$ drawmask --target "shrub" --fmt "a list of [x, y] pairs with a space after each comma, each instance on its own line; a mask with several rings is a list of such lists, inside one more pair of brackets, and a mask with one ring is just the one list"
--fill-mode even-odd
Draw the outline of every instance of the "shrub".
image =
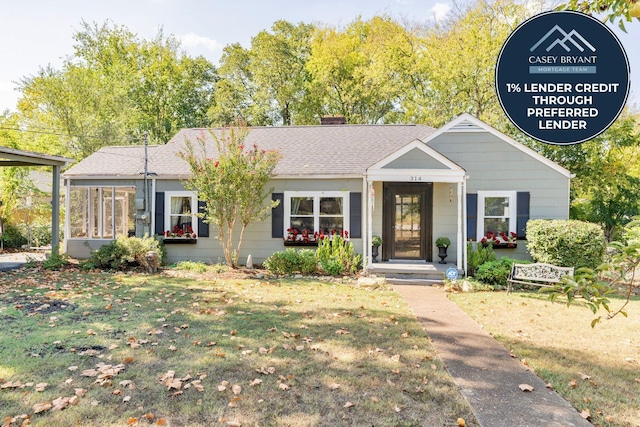
[[362, 260], [361, 255], [355, 255], [354, 251], [353, 244], [345, 240], [340, 236], [335, 235], [331, 240], [327, 239], [321, 240], [318, 245], [317, 255], [320, 265], [325, 273], [332, 275], [349, 274], [356, 273], [361, 266]]
[[467, 274], [470, 276], [475, 276], [478, 267], [487, 262], [491, 261], [495, 261], [497, 259], [494, 251], [491, 245], [484, 247], [478, 244], [476, 249], [473, 248], [473, 245], [470, 241], [467, 245]]
[[263, 264], [271, 273], [278, 274], [290, 274], [294, 273], [311, 274], [316, 273], [318, 261], [314, 252], [314, 251], [307, 249], [301, 250], [297, 250], [293, 248], [287, 248], [286, 250], [277, 252], [271, 255]]
[[156, 252], [160, 260], [164, 257], [165, 253], [164, 245], [158, 240], [152, 237], [146, 236], [142, 238], [132, 237], [120, 237], [108, 244], [101, 247], [96, 251], [92, 252], [91, 256], [84, 268], [90, 267], [104, 269], [113, 269], [120, 270], [132, 266], [138, 265], [147, 268], [148, 266], [146, 254], [151, 251]]
[[560, 266], [578, 268], [583, 267], [594, 268], [603, 262], [606, 246], [604, 234], [600, 226], [592, 223], [574, 220], [532, 220], [527, 223], [527, 246], [530, 254], [535, 261], [548, 263]]
[[69, 264], [69, 255], [62, 253], [57, 254], [53, 253], [42, 263], [44, 269], [51, 270], [59, 270], [63, 267]]
[[4, 231], [0, 237], [4, 247], [11, 248], [20, 248], [28, 243], [27, 239], [19, 228], [11, 224], [5, 223], [4, 227]]
[[180, 270], [191, 271], [201, 273], [207, 272], [207, 267], [205, 263], [198, 261], [199, 262], [189, 261], [180, 261], [175, 265], [175, 269]]
[[[508, 285], [507, 281], [515, 260], [507, 257], [503, 257], [498, 260], [494, 260], [486, 262], [479, 266], [474, 276], [477, 280], [486, 285], [505, 287]], [[520, 263], [523, 262], [519, 260], [516, 262]]]

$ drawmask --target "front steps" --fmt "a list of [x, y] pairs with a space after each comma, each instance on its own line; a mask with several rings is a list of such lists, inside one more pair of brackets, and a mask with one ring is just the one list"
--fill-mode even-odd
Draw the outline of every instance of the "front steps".
[[[423, 285], [444, 284], [446, 270], [451, 267], [455, 267], [454, 263], [441, 264], [437, 263], [429, 263], [423, 260], [392, 260], [384, 262], [373, 263], [367, 268], [367, 275], [384, 276], [389, 284], [419, 284]], [[463, 270], [458, 270], [459, 277], [463, 277]]]

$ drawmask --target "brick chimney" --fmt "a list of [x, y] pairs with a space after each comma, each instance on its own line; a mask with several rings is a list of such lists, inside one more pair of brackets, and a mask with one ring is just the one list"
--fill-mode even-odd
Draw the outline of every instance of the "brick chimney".
[[346, 124], [346, 118], [343, 116], [324, 116], [322, 117], [321, 118], [321, 125], [339, 125]]

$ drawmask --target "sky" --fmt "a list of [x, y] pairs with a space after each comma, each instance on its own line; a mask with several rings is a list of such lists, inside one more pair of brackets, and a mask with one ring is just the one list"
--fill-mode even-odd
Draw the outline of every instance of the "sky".
[[[108, 20], [126, 27], [143, 38], [152, 38], [160, 29], [179, 38], [183, 47], [191, 56], [202, 55], [215, 64], [219, 61], [224, 46], [235, 42], [249, 48], [251, 38], [262, 30], [269, 29], [274, 21], [281, 19], [294, 23], [302, 22], [345, 26], [359, 16], [365, 19], [381, 14], [386, 14], [398, 19], [425, 22], [446, 16], [453, 4], [448, 0], [179, 0], [23, 0], [3, 2], [0, 13], [0, 111], [15, 110], [20, 93], [15, 90], [17, 81], [37, 73], [40, 68], [49, 65], [59, 69], [64, 58], [73, 54], [73, 34], [80, 30], [82, 21], [101, 24]], [[630, 59], [632, 91], [628, 102], [640, 108], [640, 22], [636, 21], [627, 25], [627, 33], [613, 29]]]

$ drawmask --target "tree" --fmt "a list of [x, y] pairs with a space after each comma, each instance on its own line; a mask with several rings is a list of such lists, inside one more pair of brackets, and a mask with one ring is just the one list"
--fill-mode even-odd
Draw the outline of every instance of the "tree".
[[310, 40], [314, 29], [313, 25], [301, 23], [296, 26], [282, 19], [274, 23], [270, 31], [262, 31], [252, 38], [250, 48], [246, 49], [238, 44], [233, 44], [225, 47], [219, 70], [220, 80], [216, 86], [214, 106], [210, 109], [210, 117], [215, 124], [227, 125], [242, 119], [251, 125], [287, 125], [309, 123], [317, 113], [310, 103], [311, 99], [308, 95], [307, 84], [310, 78], [306, 66], [310, 53]]
[[607, 131], [590, 141], [567, 147], [560, 147], [539, 143], [532, 143], [533, 147], [547, 157], [565, 167], [576, 175], [571, 181], [571, 218], [598, 223], [602, 226], [608, 241], [617, 240], [619, 231], [635, 216], [640, 214], [640, 202], [637, 196], [640, 192], [640, 171], [637, 165], [637, 159], [640, 154], [640, 133], [639, 114], [626, 110]]
[[23, 95], [17, 104], [27, 127], [45, 128], [60, 135], [58, 145], [64, 147], [64, 155], [82, 158], [104, 145], [121, 145], [139, 142], [143, 133], [148, 132], [153, 143], [164, 143], [182, 127], [206, 126], [208, 122], [206, 115], [212, 101], [213, 85], [216, 79], [215, 68], [204, 57], [191, 58], [181, 52], [179, 42], [172, 36], [165, 36], [161, 30], [153, 40], [142, 40], [123, 26], [119, 27], [109, 22], [100, 25], [83, 22], [81, 30], [74, 35], [74, 54], [65, 60], [60, 70], [49, 66], [41, 68], [36, 75], [23, 78], [19, 85]]
[[426, 123], [435, 126], [440, 126], [463, 112], [467, 112], [482, 120], [492, 124], [498, 124], [504, 121], [504, 116], [495, 92], [495, 71], [496, 59], [507, 37], [518, 25], [532, 14], [531, 10], [522, 5], [511, 0], [498, 0], [494, 2], [480, 0], [475, 2], [466, 9], [459, 10], [443, 23], [439, 23], [432, 29], [428, 31], [425, 37], [425, 55], [422, 61], [423, 73], [429, 76], [428, 91], [423, 99]]
[[619, 28], [626, 32], [625, 22], [632, 22], [634, 17], [640, 21], [640, 3], [636, 0], [594, 0], [590, 1], [580, 0], [570, 0], [558, 7], [562, 10], [575, 10], [589, 14], [605, 14], [605, 20], [614, 23], [617, 19]]
[[[184, 183], [185, 187], [197, 193], [200, 200], [207, 202], [203, 216], [204, 220], [217, 226], [220, 240], [227, 265], [237, 268], [244, 234], [248, 224], [265, 219], [278, 202], [264, 203], [271, 190], [264, 188], [274, 175], [274, 170], [280, 157], [279, 152], [260, 150], [256, 143], [251, 147], [245, 147], [245, 141], [248, 131], [246, 127], [236, 126], [218, 133], [210, 131], [215, 144], [216, 152], [210, 154], [204, 139], [200, 139], [198, 147], [187, 141], [186, 151], [180, 153], [190, 166], [191, 176]], [[234, 227], [238, 221], [241, 225], [237, 246], [233, 248], [234, 236]]]
[[[619, 314], [627, 316], [625, 309], [631, 298], [640, 273], [640, 218], [637, 217], [626, 225], [622, 241], [610, 243], [608, 259], [596, 269], [583, 268], [576, 270], [574, 276], [564, 277], [562, 282], [548, 291], [552, 300], [562, 295], [567, 298], [567, 305], [572, 304], [580, 296], [595, 315], [601, 309], [606, 311], [608, 320]], [[610, 308], [611, 296], [622, 295], [624, 303], [617, 309]], [[601, 321], [602, 315], [592, 321], [591, 326], [593, 327]]]
[[311, 57], [306, 65], [313, 79], [310, 84], [312, 95], [317, 98], [324, 114], [345, 116], [348, 123], [384, 123], [401, 121], [402, 113], [401, 104], [408, 86], [407, 70], [416, 53], [414, 35], [389, 17], [377, 16], [368, 21], [364, 21], [359, 18], [347, 26], [344, 31], [330, 27], [318, 29], [311, 42]]

